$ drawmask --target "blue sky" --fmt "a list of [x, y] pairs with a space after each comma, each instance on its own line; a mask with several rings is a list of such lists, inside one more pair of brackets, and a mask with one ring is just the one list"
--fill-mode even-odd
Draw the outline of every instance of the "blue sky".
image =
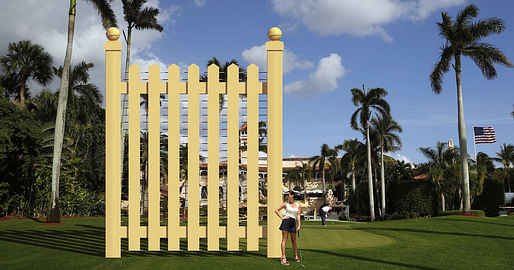
[[[415, 1], [380, 0], [357, 1], [301, 0], [231, 1], [227, 0], [165, 1], [150, 0], [149, 4], [160, 8], [162, 12], [159, 18], [165, 28], [164, 32], [134, 32], [133, 62], [145, 67], [157, 62], [162, 68], [174, 63], [184, 67], [196, 62], [204, 72], [206, 61], [214, 56], [223, 61], [237, 58], [244, 67], [253, 62], [262, 62], [262, 45], [268, 40], [266, 33], [271, 26], [281, 26], [286, 50], [284, 82], [284, 157], [305, 157], [318, 154], [323, 143], [333, 146], [355, 137], [361, 139], [361, 135], [349, 127], [350, 117], [356, 108], [351, 102], [350, 88], [361, 88], [363, 83], [368, 88], [383, 87], [390, 93], [386, 98], [391, 105], [393, 118], [403, 127], [403, 148], [391, 155], [397, 158], [405, 158], [415, 163], [425, 162], [425, 158], [417, 151], [417, 147], [432, 147], [439, 141], [453, 140], [458, 144], [455, 74], [452, 70], [444, 76], [443, 92], [439, 95], [432, 94], [428, 77], [439, 55], [439, 48], [444, 42], [438, 35], [436, 23], [441, 20], [441, 11], [447, 11], [453, 18], [467, 3], [474, 3], [480, 7], [479, 20], [495, 16], [504, 19], [507, 29], [501, 34], [484, 39], [498, 47], [514, 62], [514, 1], [419, 0]], [[514, 143], [514, 120], [511, 114], [514, 102], [514, 69], [497, 65], [498, 79], [487, 81], [472, 61], [464, 58], [462, 78], [469, 153], [473, 154], [472, 125], [493, 126], [497, 131], [497, 144], [477, 145], [477, 150], [494, 156], [503, 143]], [[22, 4], [12, 3], [1, 11], [0, 52], [4, 53], [8, 42], [29, 38], [45, 47], [54, 56], [56, 64], [63, 64], [65, 40], [66, 8], [58, 1], [31, 1]], [[75, 62], [83, 60], [94, 62], [97, 66], [93, 72], [93, 82], [103, 87], [103, 43], [106, 39], [95, 11], [79, 0], [76, 37], [73, 58]], [[120, 0], [113, 3], [121, 27], [123, 23]], [[24, 21], [15, 20], [21, 16], [28, 19]], [[54, 82], [50, 89], [55, 89], [58, 83]]]

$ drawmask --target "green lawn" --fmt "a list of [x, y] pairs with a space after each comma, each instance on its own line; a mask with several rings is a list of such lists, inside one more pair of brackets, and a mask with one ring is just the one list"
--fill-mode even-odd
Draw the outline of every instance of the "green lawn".
[[[493, 218], [479, 217], [446, 216], [436, 218], [392, 221], [372, 223], [330, 223], [325, 227], [320, 226], [319, 222], [304, 222], [302, 226], [301, 244], [306, 269], [514, 269], [514, 216]], [[104, 218], [77, 218], [62, 220], [65, 225], [46, 226], [35, 220], [22, 220], [0, 221], [0, 269], [253, 269], [285, 269], [280, 264], [278, 259], [266, 259], [265, 240], [261, 240], [261, 252], [166, 252], [132, 252], [122, 251], [122, 259], [104, 259]], [[300, 269], [299, 264], [291, 262], [289, 269]], [[292, 250], [288, 248], [287, 254], [292, 262]], [[206, 250], [206, 241], [202, 241], [202, 249]], [[124, 241], [122, 246], [125, 251], [128, 244]], [[142, 242], [142, 248], [146, 248], [146, 243]], [[162, 248], [166, 249], [164, 238]]]

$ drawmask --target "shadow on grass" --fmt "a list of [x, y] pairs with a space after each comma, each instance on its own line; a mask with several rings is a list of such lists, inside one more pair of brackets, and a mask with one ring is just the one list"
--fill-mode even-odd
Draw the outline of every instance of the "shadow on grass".
[[439, 231], [421, 230], [417, 229], [397, 228], [373, 228], [359, 227], [355, 227], [353, 228], [357, 230], [370, 231], [387, 231], [406, 232], [419, 233], [436, 234], [447, 235], [456, 236], [479, 237], [496, 239], [509, 240], [514, 240], [514, 237], [501, 236], [493, 235], [469, 234], [470, 233], [448, 232]]
[[404, 267], [416, 269], [431, 270], [438, 270], [440, 269], [423, 266], [409, 264], [405, 263], [388, 261], [366, 257], [351, 255], [338, 252], [334, 252], [322, 250], [307, 249], [304, 251], [307, 251], [319, 253], [328, 255], [341, 257], [351, 259], [363, 261], [372, 262], [400, 267]]
[[486, 221], [480, 218], [461, 219], [451, 218], [446, 218], [446, 217], [443, 219], [434, 219], [432, 220], [439, 221], [448, 221], [446, 220], [461, 222], [481, 223], [488, 224], [497, 225], [501, 226], [514, 227], [514, 224], [497, 223], [495, 222]]
[[[101, 257], [105, 257], [105, 235], [104, 228], [90, 225], [80, 225], [75, 225], [76, 229], [54, 230], [56, 229], [42, 230], [37, 230], [33, 229], [25, 230], [8, 229], [0, 232], [0, 241], [3, 241], [34, 246], [39, 247]], [[141, 239], [141, 251], [128, 251], [128, 239], [121, 239], [122, 257], [146, 257], [155, 256], [168, 257], [172, 256], [187, 257], [192, 256], [211, 257], [216, 256], [220, 257], [233, 256], [243, 256], [266, 257], [265, 246], [263, 241], [259, 244], [261, 252], [256, 252], [238, 251], [234, 252], [220, 251], [215, 252], [207, 251], [207, 243], [206, 239], [200, 239], [200, 251], [187, 251], [187, 239], [181, 239], [181, 251], [172, 252], [167, 250], [167, 238], [161, 238], [161, 251], [148, 251], [148, 243], [147, 239]], [[226, 248], [226, 239], [220, 239], [220, 249]], [[240, 243], [240, 249], [246, 249], [245, 243]]]

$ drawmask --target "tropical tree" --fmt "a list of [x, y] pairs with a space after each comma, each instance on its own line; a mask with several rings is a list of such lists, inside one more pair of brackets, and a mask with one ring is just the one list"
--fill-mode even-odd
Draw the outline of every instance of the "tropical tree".
[[473, 4], [469, 4], [456, 16], [455, 23], [452, 19], [446, 12], [442, 12], [442, 22], [437, 23], [439, 30], [439, 34], [444, 38], [445, 42], [441, 48], [441, 53], [439, 61], [435, 64], [430, 77], [431, 86], [434, 93], [439, 94], [442, 90], [442, 86], [443, 74], [449, 71], [451, 62], [453, 57], [454, 61], [453, 67], [455, 71], [457, 88], [458, 112], [458, 124], [459, 142], [462, 159], [461, 164], [463, 177], [464, 203], [464, 211], [467, 212], [471, 211], [469, 183], [469, 176], [467, 154], [467, 143], [463, 104], [461, 77], [461, 56], [467, 56], [471, 58], [480, 69], [486, 79], [493, 79], [497, 77], [497, 73], [493, 63], [497, 63], [502, 64], [508, 67], [514, 67], [504, 54], [499, 49], [492, 45], [487, 43], [481, 42], [481, 39], [493, 34], [498, 34], [505, 30], [505, 26], [503, 20], [494, 17], [484, 20], [479, 20], [473, 23], [472, 19], [478, 16], [479, 8]]
[[369, 195], [371, 219], [373, 221], [375, 220], [373, 190], [371, 156], [371, 145], [369, 133], [370, 129], [370, 123], [371, 113], [374, 111], [378, 113], [382, 116], [389, 115], [390, 113], [390, 107], [383, 97], [387, 95], [387, 91], [382, 88], [375, 88], [366, 90], [363, 84], [362, 90], [355, 88], [351, 89], [352, 95], [352, 101], [358, 108], [353, 114], [351, 118], [351, 127], [356, 130], [359, 130], [359, 123], [362, 130], [366, 131], [367, 158], [367, 162]]
[[26, 84], [29, 79], [32, 79], [44, 86], [51, 82], [53, 76], [52, 69], [52, 58], [49, 53], [46, 52], [42, 46], [36, 44], [32, 44], [30, 40], [23, 40], [16, 43], [9, 43], [7, 53], [6, 55], [0, 58], [0, 61], [7, 78], [11, 78], [15, 85], [18, 89], [16, 97], [21, 107], [25, 107], [25, 100], [28, 90]]
[[310, 179], [312, 176], [312, 169], [309, 164], [310, 163], [304, 162], [302, 160], [301, 165], [296, 165], [296, 170], [297, 168], [298, 172], [301, 177], [302, 181], [303, 189], [305, 189], [307, 185], [307, 179]]
[[[60, 86], [55, 128], [53, 161], [52, 166], [52, 175], [51, 194], [49, 210], [47, 218], [47, 222], [52, 223], [60, 223], [59, 200], [59, 181], [61, 162], [61, 156], [64, 133], [66, 111], [68, 96], [68, 91], [70, 75], [70, 71], [73, 42], [75, 28], [76, 6], [76, 0], [70, 0], [70, 6], [68, 16], [68, 32], [66, 52], [63, 67], [63, 71]], [[106, 29], [111, 26], [116, 26], [116, 19], [113, 11], [109, 3], [112, 0], [88, 0], [101, 16], [103, 26]]]
[[493, 162], [496, 159], [489, 157], [486, 153], [480, 152], [477, 154], [476, 161], [476, 168], [479, 185], [478, 190], [476, 195], [481, 195], [483, 190], [483, 184], [486, 178], [487, 177], [494, 173], [495, 168]]
[[505, 182], [506, 180], [508, 192], [511, 192], [510, 179], [510, 168], [511, 164], [514, 164], [514, 145], [510, 144], [506, 144], [504, 143], [500, 148], [500, 152], [496, 152], [497, 158], [494, 158], [494, 160], [503, 164], [504, 168]]
[[431, 180], [436, 183], [440, 191], [442, 211], [445, 211], [445, 196], [441, 181], [445, 179], [446, 170], [454, 163], [456, 162], [455, 149], [449, 149], [447, 143], [437, 142], [436, 146], [435, 148], [423, 147], [418, 148], [418, 151], [422, 153], [428, 160], [428, 175]]
[[312, 165], [315, 174], [316, 172], [316, 167], [318, 167], [318, 174], [321, 169], [322, 174], [323, 192], [326, 192], [325, 166], [327, 165], [329, 157], [337, 155], [337, 151], [333, 149], [330, 148], [327, 144], [323, 144], [321, 147], [320, 155], [314, 156], [310, 158], [310, 162]]
[[381, 177], [381, 218], [385, 217], [386, 208], [385, 193], [385, 185], [384, 162], [384, 153], [393, 151], [398, 150], [401, 146], [401, 139], [397, 133], [402, 133], [402, 128], [390, 115], [386, 115], [382, 117], [373, 118], [371, 121], [372, 128], [375, 130], [377, 138], [380, 144], [381, 161], [380, 159]]
[[357, 139], [350, 140], [345, 140], [342, 145], [335, 146], [337, 150], [342, 150], [346, 152], [341, 159], [341, 168], [348, 168], [351, 173], [352, 177], [352, 189], [354, 193], [356, 190], [356, 183], [355, 179], [356, 173], [356, 166], [358, 162], [363, 156], [366, 151], [366, 146], [361, 142]]

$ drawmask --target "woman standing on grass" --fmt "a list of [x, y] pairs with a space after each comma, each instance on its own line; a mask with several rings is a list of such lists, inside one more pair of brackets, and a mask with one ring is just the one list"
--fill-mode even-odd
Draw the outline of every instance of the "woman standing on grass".
[[[288, 237], [288, 233], [290, 236], [296, 262], [301, 262], [297, 255], [296, 240], [296, 231], [300, 231], [300, 218], [301, 208], [299, 204], [294, 203], [294, 195], [293, 191], [288, 191], [285, 203], [281, 204], [275, 211], [278, 217], [282, 219], [281, 226], [278, 228], [282, 231], [282, 235], [281, 252], [282, 250], [281, 264], [285, 265], [289, 265], [289, 263], [286, 259], [285, 253], [285, 249]], [[282, 216], [280, 210], [285, 209]], [[296, 221], [298, 221], [298, 226], [296, 229]]]

